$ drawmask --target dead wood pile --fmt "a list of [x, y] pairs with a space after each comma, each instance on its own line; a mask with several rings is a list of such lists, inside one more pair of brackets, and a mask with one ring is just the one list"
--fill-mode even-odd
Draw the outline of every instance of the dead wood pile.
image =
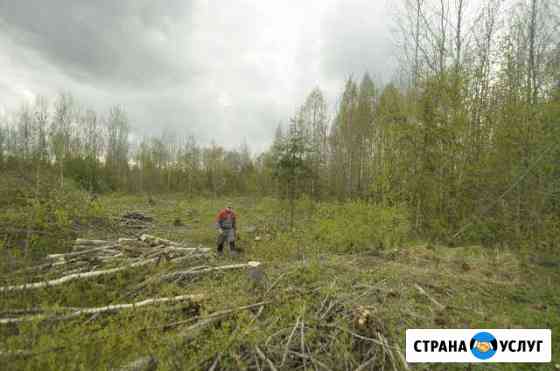
[[[47, 255], [45, 263], [24, 269], [25, 276], [32, 278], [30, 282], [8, 285], [0, 287], [0, 293], [37, 289], [61, 285], [68, 282], [80, 279], [92, 278], [161, 262], [183, 262], [187, 260], [209, 259], [211, 249], [200, 246], [193, 246], [146, 234], [144, 234], [139, 238], [121, 238], [112, 241], [106, 240], [76, 239], [71, 252]], [[233, 267], [229, 266], [217, 267], [207, 267], [199, 272], [190, 270], [185, 273], [190, 275], [219, 270], [225, 270], [243, 268], [249, 265], [238, 264]], [[182, 272], [172, 273], [168, 274], [182, 275]]]

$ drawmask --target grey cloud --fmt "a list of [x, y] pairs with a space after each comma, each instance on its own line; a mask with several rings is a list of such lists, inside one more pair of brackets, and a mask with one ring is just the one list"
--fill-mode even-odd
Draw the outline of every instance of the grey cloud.
[[180, 31], [189, 18], [190, 10], [190, 3], [186, 1], [166, 1], [166, 6], [158, 6], [159, 2], [130, 0], [126, 1], [105, 0], [99, 1], [79, 0], [23, 1], [1, 0], [0, 8], [1, 29], [23, 44], [38, 51], [49, 61], [68, 74], [81, 81], [90, 82], [96, 80], [114, 85], [120, 84], [138, 86], [154, 84], [163, 85], [183, 80], [190, 75], [185, 63], [184, 46], [174, 33]]
[[322, 66], [326, 76], [333, 78], [346, 78], [351, 75], [358, 79], [367, 71], [377, 79], [388, 81], [395, 69], [395, 62], [392, 56], [393, 46], [390, 31], [391, 19], [387, 8], [391, 2], [364, 0], [348, 0], [339, 2], [324, 19], [325, 41], [322, 50], [323, 59]]
[[361, 75], [366, 69], [374, 76], [387, 75], [388, 36], [383, 10], [378, 1], [340, 0], [286, 1], [242, 0], [231, 1], [209, 0], [173, 0], [159, 1], [137, 0], [0, 0], [0, 68], [6, 73], [0, 74], [0, 107], [16, 108], [14, 102], [29, 97], [30, 93], [53, 97], [61, 91], [73, 93], [77, 101], [102, 113], [115, 104], [122, 105], [128, 113], [137, 137], [146, 134], [158, 135], [167, 130], [193, 134], [204, 144], [212, 140], [229, 148], [238, 146], [245, 138], [254, 150], [263, 150], [271, 142], [277, 123], [286, 123], [313, 88], [318, 85], [324, 90], [332, 109], [348, 74]]

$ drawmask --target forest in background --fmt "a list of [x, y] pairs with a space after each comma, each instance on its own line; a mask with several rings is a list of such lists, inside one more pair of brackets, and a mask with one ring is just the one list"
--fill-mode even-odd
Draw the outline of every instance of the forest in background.
[[33, 189], [54, 185], [63, 189], [69, 182], [93, 194], [109, 192], [147, 193], [182, 192], [186, 197], [235, 195], [276, 196], [290, 200], [306, 197], [316, 201], [365, 200], [373, 205], [406, 207], [414, 234], [451, 243], [458, 239], [494, 244], [517, 245], [552, 244], [560, 231], [560, 83], [559, 4], [551, 0], [510, 2], [487, 0], [477, 5], [463, 0], [446, 1], [406, 0], [400, 3], [396, 35], [401, 61], [397, 80], [381, 87], [366, 74], [360, 79], [348, 77], [335, 112], [328, 112], [327, 102], [319, 87], [313, 90], [291, 118], [277, 129], [273, 145], [266, 152], [253, 156], [247, 145], [228, 150], [217, 145], [201, 146], [193, 136], [180, 137], [174, 133], [138, 138], [124, 108], [117, 105], [104, 114], [85, 109], [67, 93], [49, 100], [41, 98], [2, 118], [0, 125], [0, 169], [4, 175], [0, 181], [6, 204], [23, 182], [31, 192], [25, 196], [33, 200]]

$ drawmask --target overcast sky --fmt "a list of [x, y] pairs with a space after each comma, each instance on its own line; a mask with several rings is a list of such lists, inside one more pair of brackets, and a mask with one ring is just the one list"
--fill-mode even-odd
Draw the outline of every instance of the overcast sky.
[[192, 0], [47, 0], [0, 0], [0, 114], [11, 111], [38, 94], [53, 98], [60, 92], [70, 92], [83, 105], [105, 113], [112, 104], [124, 106], [137, 133], [157, 133], [167, 129], [194, 134], [202, 143], [215, 142], [231, 148], [246, 140], [254, 151], [263, 150], [270, 142], [278, 122], [286, 122], [316, 85], [325, 92], [332, 110], [343, 88], [344, 81], [350, 74], [359, 78], [367, 69], [376, 82], [390, 80], [394, 65], [390, 28], [391, 11], [386, 0]]

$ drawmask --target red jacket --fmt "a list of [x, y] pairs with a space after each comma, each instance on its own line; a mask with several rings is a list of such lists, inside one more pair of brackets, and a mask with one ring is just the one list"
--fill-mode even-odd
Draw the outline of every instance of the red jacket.
[[216, 225], [218, 228], [227, 229], [235, 229], [236, 227], [236, 214], [232, 211], [231, 211], [226, 208], [222, 209], [216, 216]]

